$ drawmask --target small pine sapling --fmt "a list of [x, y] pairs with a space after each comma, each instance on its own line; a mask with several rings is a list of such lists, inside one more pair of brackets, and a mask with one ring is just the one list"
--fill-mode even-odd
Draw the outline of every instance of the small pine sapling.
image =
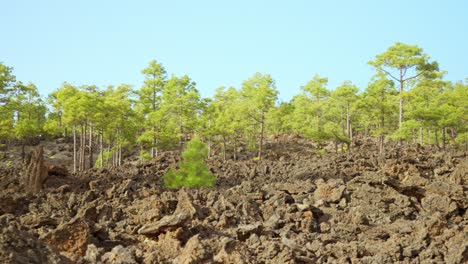
[[182, 161], [179, 162], [179, 170], [170, 169], [163, 177], [164, 183], [167, 188], [174, 188], [187, 187], [191, 188], [206, 187], [210, 187], [214, 186], [216, 179], [214, 175], [209, 171], [208, 167], [203, 160], [207, 157], [208, 151], [204, 143], [196, 138], [188, 142], [186, 149], [182, 152]]

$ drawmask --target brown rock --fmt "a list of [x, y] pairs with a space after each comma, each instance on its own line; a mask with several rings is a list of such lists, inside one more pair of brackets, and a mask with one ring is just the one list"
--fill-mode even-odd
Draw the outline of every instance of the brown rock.
[[468, 263], [468, 234], [463, 232], [459, 232], [449, 240], [448, 240], [445, 244], [448, 250], [446, 255], [445, 253], [445, 259], [446, 263], [450, 264], [463, 263]]
[[181, 252], [179, 256], [174, 259], [173, 263], [178, 264], [185, 264], [206, 263], [210, 262], [206, 262], [210, 257], [210, 252], [206, 249], [206, 245], [203, 245], [200, 240], [199, 235], [197, 234], [189, 239], [184, 247]]
[[192, 202], [193, 198], [183, 189], [181, 189], [178, 194], [178, 202], [177, 207], [175, 211], [172, 215], [165, 216], [160, 220], [154, 223], [149, 223], [142, 226], [138, 231], [139, 234], [158, 234], [163, 230], [167, 228], [172, 228], [177, 227], [183, 225], [187, 221], [194, 218], [198, 212], [198, 207]]
[[135, 264], [139, 263], [135, 260], [135, 248], [133, 247], [126, 247], [126, 248], [121, 245], [117, 245], [119, 246], [114, 247], [111, 252], [108, 252], [103, 255], [101, 259], [102, 263], [117, 264]]
[[222, 246], [221, 250], [215, 255], [213, 260], [217, 263], [232, 264], [243, 264], [254, 263], [250, 258], [250, 253], [248, 247], [244, 244], [235, 240], [228, 238], [223, 238], [221, 242]]
[[339, 202], [346, 188], [342, 181], [338, 180], [331, 180], [326, 183], [322, 181], [317, 181], [317, 188], [314, 193], [314, 197], [315, 201], [322, 200], [326, 202], [333, 203]]
[[81, 218], [74, 218], [69, 222], [61, 225], [51, 232], [45, 235], [42, 239], [44, 241], [49, 245], [61, 251], [66, 251], [66, 252], [75, 254], [80, 256], [84, 256], [86, 252], [90, 237], [90, 229], [86, 221]]
[[435, 194], [430, 194], [422, 199], [421, 202], [422, 206], [427, 212], [432, 213], [439, 212], [445, 215], [452, 213], [457, 210], [457, 206], [455, 202], [451, 200], [448, 196], [444, 196]]
[[11, 227], [0, 229], [0, 263], [35, 263], [39, 264], [44, 263], [55, 263], [59, 264], [64, 263], [72, 263], [69, 259], [59, 254], [59, 252], [45, 244], [28, 233]]

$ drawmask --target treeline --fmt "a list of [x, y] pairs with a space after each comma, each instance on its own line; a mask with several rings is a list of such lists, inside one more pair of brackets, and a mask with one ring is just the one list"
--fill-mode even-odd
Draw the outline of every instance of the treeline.
[[[181, 146], [195, 134], [203, 139], [210, 149], [216, 149], [225, 159], [228, 155], [234, 158], [238, 155], [237, 151], [241, 145], [258, 152], [258, 159], [262, 158], [264, 142], [268, 138], [283, 138], [293, 135], [309, 138], [317, 142], [333, 142], [345, 150], [350, 150], [357, 135], [375, 138], [380, 150], [384, 151], [384, 142], [389, 140], [434, 145], [444, 149], [447, 144], [467, 147], [468, 141], [468, 81], [453, 83], [443, 80], [444, 72], [417, 46], [397, 43], [368, 63], [377, 71], [368, 86], [359, 88], [347, 80], [334, 89], [327, 88], [328, 78], [316, 75], [301, 88], [301, 93], [295, 96], [288, 102], [277, 102], [278, 92], [272, 77], [267, 74], [256, 73], [244, 82], [241, 87], [219, 87], [212, 98], [201, 98], [194, 81], [187, 76], [169, 76], [162, 64], [154, 60], [142, 72], [145, 78], [143, 86], [136, 90], [130, 85], [109, 86], [104, 89], [91, 85], [77, 87], [65, 82], [44, 100], [40, 96], [34, 83], [26, 84], [16, 80], [11, 68], [0, 63], [0, 140], [25, 142], [40, 135], [73, 137], [74, 147], [74, 170], [80, 170], [95, 166], [116, 166], [122, 163], [122, 149], [138, 146], [142, 160], [159, 155], [157, 151], [177, 148]], [[101, 153], [94, 158], [93, 152]]]

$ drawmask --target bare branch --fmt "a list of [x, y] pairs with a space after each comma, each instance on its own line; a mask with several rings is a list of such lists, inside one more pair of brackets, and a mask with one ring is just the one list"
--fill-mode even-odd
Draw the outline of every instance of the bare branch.
[[394, 79], [399, 82], [400, 80], [392, 75], [391, 73], [387, 71], [382, 68], [381, 69], [382, 71], [387, 74]]
[[418, 77], [427, 72], [425, 71], [424, 71], [420, 72], [420, 73], [416, 75], [403, 80], [404, 81], [405, 81], [417, 78]]

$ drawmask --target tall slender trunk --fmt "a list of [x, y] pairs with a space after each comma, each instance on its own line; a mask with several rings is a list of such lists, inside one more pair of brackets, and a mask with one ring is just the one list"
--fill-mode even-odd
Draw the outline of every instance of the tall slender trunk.
[[183, 115], [182, 117], [183, 111], [182, 106], [183, 105], [179, 104], [179, 126], [180, 134], [179, 143], [181, 150], [183, 147], [183, 140], [184, 136], [183, 125]]
[[25, 150], [25, 140], [23, 139], [20, 141], [22, 142], [21, 145], [21, 153], [22, 163], [25, 163], [25, 159], [26, 155]]
[[110, 158], [106, 159], [106, 167], [109, 167], [110, 165], [110, 163], [112, 160], [110, 148], [110, 142], [107, 146], [107, 150], [106, 152], [108, 153], [109, 157]]
[[99, 165], [100, 163], [100, 168], [104, 167], [103, 166], [103, 154], [104, 156], [103, 150], [104, 152], [103, 145], [103, 132], [101, 129], [100, 134], [100, 160]]
[[[380, 132], [382, 133], [379, 137], [379, 153], [383, 153], [384, 151], [385, 146], [384, 143], [385, 135], [384, 133], [386, 132]], [[384, 131], [385, 125], [385, 110], [383, 109], [381, 109], [381, 123], [378, 128], [380, 128], [380, 130]]]
[[77, 158], [76, 137], [76, 125], [73, 125], [73, 172], [75, 173], [77, 169]]
[[264, 118], [265, 113], [266, 112], [262, 111], [261, 122], [261, 130], [260, 134], [259, 145], [258, 160], [262, 160], [262, 152], [263, 142], [264, 132], [265, 116]]
[[400, 77], [399, 84], [400, 82], [399, 93], [399, 126], [397, 127], [401, 128], [402, 127], [403, 117], [403, 97], [404, 85], [403, 74], [403, 70], [401, 67], [400, 72]]
[[321, 115], [320, 99], [320, 95], [319, 93], [316, 97], [318, 107], [317, 112], [316, 118], [317, 124], [317, 131], [320, 131], [321, 129], [320, 123]]
[[233, 147], [233, 156], [234, 160], [237, 160], [237, 141], [236, 136], [234, 136]]
[[348, 139], [349, 137], [351, 140], [350, 121], [350, 111], [349, 107], [350, 109], [349, 103], [347, 104], [346, 117], [346, 127]]
[[139, 151], [139, 164], [143, 164], [143, 154], [142, 156], [143, 150], [143, 148], [140, 144]]
[[208, 158], [212, 157], [211, 156], [212, 148], [211, 138], [209, 135], [207, 139], [208, 141]]
[[90, 129], [89, 134], [89, 168], [93, 168], [93, 136], [93, 128], [90, 124], [89, 131]]
[[115, 146], [113, 146], [112, 149], [111, 160], [112, 162], [111, 167], [115, 167]]
[[81, 147], [80, 164], [80, 171], [86, 170], [85, 169], [85, 155], [86, 137], [86, 129], [85, 125], [82, 125], [81, 128]]
[[226, 161], [226, 138], [223, 134], [223, 161]]
[[156, 137], [154, 136], [155, 134], [156, 128], [154, 125], [152, 128], [153, 132], [153, 136], [151, 150], [151, 158], [154, 158], [156, 155], [155, 144], [156, 146]]
[[121, 166], [122, 164], [122, 148], [123, 147], [119, 146], [118, 151], [118, 165]]
[[439, 130], [435, 129], [435, 143], [438, 149], [440, 149], [440, 147], [438, 137], [438, 131]]
[[446, 130], [445, 126], [442, 130], [442, 140], [443, 150], [446, 150]]
[[423, 143], [423, 130], [421, 126], [419, 129], [419, 144], [422, 145]]

